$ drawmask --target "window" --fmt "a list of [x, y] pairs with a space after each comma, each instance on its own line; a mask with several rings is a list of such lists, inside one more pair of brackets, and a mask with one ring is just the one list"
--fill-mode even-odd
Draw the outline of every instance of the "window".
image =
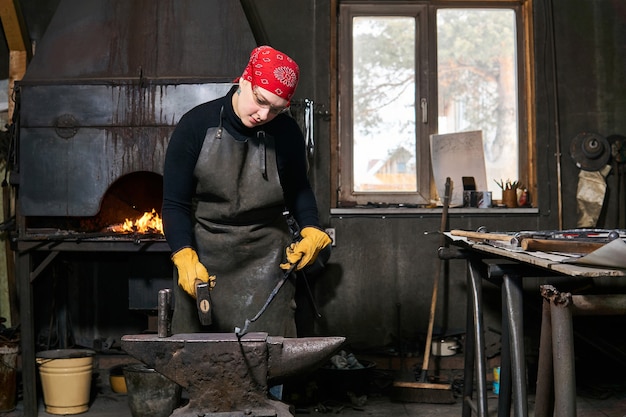
[[429, 135], [480, 130], [482, 134], [488, 189], [494, 191], [493, 199], [500, 199], [500, 190], [494, 180], [529, 178], [527, 159], [528, 135], [526, 70], [522, 17], [524, 10], [519, 2], [497, 1], [485, 2], [439, 2], [414, 4], [383, 2], [341, 2], [339, 19], [339, 112], [337, 206], [364, 205], [371, 202], [390, 204], [429, 205], [438, 199], [430, 158]]

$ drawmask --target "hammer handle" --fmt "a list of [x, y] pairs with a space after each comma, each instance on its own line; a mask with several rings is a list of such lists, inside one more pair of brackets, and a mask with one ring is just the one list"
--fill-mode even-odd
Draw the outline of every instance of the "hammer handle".
[[521, 241], [521, 249], [528, 251], [536, 251], [555, 252], [574, 253], [585, 254], [590, 253], [603, 246], [606, 243], [598, 242], [581, 241], [558, 239], [542, 239], [526, 238]]
[[450, 234], [454, 236], [458, 236], [465, 237], [473, 239], [482, 240], [488, 240], [505, 241], [510, 242], [515, 236], [507, 234], [491, 233], [476, 232], [460, 230], [451, 230]]
[[196, 294], [197, 308], [200, 322], [203, 326], [212, 325], [211, 309], [210, 290], [208, 283], [196, 278], [195, 283]]

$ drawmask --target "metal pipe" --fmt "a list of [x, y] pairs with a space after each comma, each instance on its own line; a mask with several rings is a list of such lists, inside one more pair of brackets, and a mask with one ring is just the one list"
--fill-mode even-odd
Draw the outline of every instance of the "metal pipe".
[[573, 339], [573, 330], [571, 308], [571, 294], [567, 293], [557, 293], [552, 300], [551, 306], [552, 338], [554, 370], [555, 402], [554, 406], [555, 410], [554, 417], [576, 417], [576, 394], [575, 369]]
[[477, 408], [479, 417], [487, 417], [488, 414], [486, 379], [486, 364], [485, 343], [484, 328], [482, 310], [482, 286], [481, 277], [478, 272], [477, 265], [475, 260], [470, 260], [468, 264], [469, 275], [468, 276], [468, 285], [471, 291], [473, 309], [472, 314], [474, 323], [475, 351], [475, 360], [477, 391]]
[[544, 298], [542, 306], [542, 313], [540, 339], [537, 380], [535, 402], [535, 417], [549, 417], [553, 416], [553, 394], [554, 392], [553, 379], [552, 342], [552, 328], [551, 321], [550, 302]]
[[498, 400], [498, 408], [497, 413], [498, 417], [509, 417], [510, 413], [512, 396], [511, 357], [510, 328], [508, 318], [508, 304], [504, 284], [501, 287], [501, 300], [502, 298], [501, 315], [502, 319], [501, 344], [500, 389]]
[[[470, 298], [468, 293], [466, 305], [466, 334], [464, 360], [464, 375], [463, 396], [464, 400], [462, 406], [462, 417], [472, 417], [472, 412], [477, 413], [475, 402], [472, 399], [474, 388], [474, 368], [476, 347], [473, 298]], [[468, 288], [473, 288], [470, 284], [469, 268], [468, 266], [467, 277]]]
[[523, 332], [523, 298], [521, 277], [517, 275], [511, 275], [505, 274], [503, 277], [503, 284], [506, 292], [506, 296], [511, 347], [513, 394], [514, 400], [513, 405], [516, 417], [528, 417], [527, 394], [527, 384], [525, 376], [526, 366], [524, 353]]

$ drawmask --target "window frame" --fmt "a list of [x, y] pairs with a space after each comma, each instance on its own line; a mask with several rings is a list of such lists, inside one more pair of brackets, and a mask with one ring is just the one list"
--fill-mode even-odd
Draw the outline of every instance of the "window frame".
[[[337, 114], [335, 138], [331, 140], [337, 152], [332, 154], [332, 166], [337, 168], [331, 174], [331, 180], [336, 186], [336, 192], [331, 198], [331, 205], [338, 208], [364, 206], [372, 202], [380, 202], [377, 206], [405, 204], [420, 207], [431, 207], [438, 196], [432, 173], [429, 142], [430, 135], [438, 133], [437, 118], [437, 63], [436, 26], [437, 10], [444, 8], [509, 8], [515, 12], [517, 29], [518, 118], [518, 135], [519, 181], [527, 186], [532, 194], [536, 189], [536, 178], [534, 160], [534, 77], [532, 63], [532, 0], [492, 0], [420, 1], [416, 2], [396, 1], [339, 0], [337, 6], [337, 30], [336, 34], [337, 56]], [[416, 91], [415, 104], [426, 98], [428, 123], [423, 123], [420, 108], [416, 104], [416, 154], [417, 192], [387, 192], [383, 193], [355, 192], [353, 188], [352, 83], [352, 19], [357, 16], [413, 16], [416, 20], [416, 41], [415, 50], [416, 76], [415, 81]]]

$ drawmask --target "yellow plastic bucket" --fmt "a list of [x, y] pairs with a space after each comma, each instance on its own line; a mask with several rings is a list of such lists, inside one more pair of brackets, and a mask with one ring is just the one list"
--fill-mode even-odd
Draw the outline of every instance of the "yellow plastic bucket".
[[91, 385], [95, 352], [87, 349], [62, 349], [38, 352], [36, 356], [42, 386], [44, 401], [47, 413], [65, 415], [82, 413], [87, 411], [89, 407]]

